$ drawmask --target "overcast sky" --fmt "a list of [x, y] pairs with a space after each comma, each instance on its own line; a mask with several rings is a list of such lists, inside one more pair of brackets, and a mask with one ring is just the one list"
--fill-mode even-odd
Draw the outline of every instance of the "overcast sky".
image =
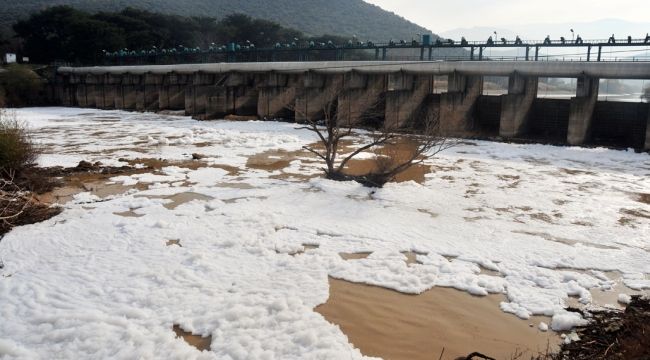
[[477, 26], [490, 26], [506, 28], [510, 25], [521, 25], [533, 23], [562, 23], [585, 22], [609, 18], [614, 18], [636, 22], [650, 22], [650, 0], [618, 0], [614, 1], [594, 0], [546, 0], [542, 1], [518, 0], [364, 0], [402, 16], [437, 33], [459, 28], [467, 28]]

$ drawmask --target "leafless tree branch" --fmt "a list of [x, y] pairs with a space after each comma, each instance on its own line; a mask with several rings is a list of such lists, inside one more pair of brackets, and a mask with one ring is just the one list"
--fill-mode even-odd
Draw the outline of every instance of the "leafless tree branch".
[[[310, 118], [304, 109], [292, 108], [300, 118], [304, 119], [305, 125], [302, 129], [307, 129], [317, 134], [322, 150], [309, 146], [302, 147], [326, 162], [325, 174], [331, 179], [356, 180], [365, 185], [382, 187], [384, 183], [392, 180], [399, 174], [449, 148], [455, 146], [457, 142], [441, 135], [440, 128], [439, 110], [433, 110], [424, 106], [406, 126], [389, 125], [385, 123], [378, 126], [375, 122], [374, 127], [367, 125], [385, 117], [383, 98], [376, 99], [376, 103], [366, 104], [365, 109], [354, 113], [349, 105], [345, 110], [338, 108], [343, 90], [325, 89], [331, 92], [325, 96], [330, 100], [323, 105], [320, 119]], [[376, 168], [366, 175], [352, 176], [344, 173], [347, 165], [357, 156], [365, 151], [375, 151], [377, 164]], [[344, 139], [352, 136], [355, 126], [368, 131], [369, 142], [356, 148], [349, 154], [341, 155], [341, 144]], [[400, 158], [394, 157], [389, 154], [379, 154], [379, 149], [392, 147], [404, 139], [414, 144], [407, 155]]]

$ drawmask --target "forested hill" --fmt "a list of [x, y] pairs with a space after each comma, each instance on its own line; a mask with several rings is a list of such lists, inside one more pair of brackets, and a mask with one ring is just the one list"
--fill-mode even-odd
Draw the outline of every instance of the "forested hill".
[[56, 5], [69, 5], [79, 9], [93, 12], [98, 11], [119, 11], [126, 7], [135, 7], [155, 12], [187, 16], [200, 16], [220, 19], [230, 14], [241, 13], [257, 18], [274, 21], [284, 26], [300, 30], [310, 35], [332, 34], [346, 36], [356, 35], [362, 41], [370, 40], [377, 41], [397, 40], [402, 39], [407, 40], [429, 31], [395, 14], [360, 0], [184, 0], [23, 0], [12, 2], [10, 6], [0, 7], [0, 27], [7, 28], [17, 20], [26, 18], [29, 14]]

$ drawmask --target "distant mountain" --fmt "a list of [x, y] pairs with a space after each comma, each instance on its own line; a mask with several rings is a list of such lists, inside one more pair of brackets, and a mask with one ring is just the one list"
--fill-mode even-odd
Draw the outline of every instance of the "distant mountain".
[[8, 28], [15, 21], [26, 17], [31, 13], [56, 5], [69, 5], [79, 9], [93, 12], [98, 11], [117, 11], [129, 6], [162, 13], [186, 16], [205, 16], [220, 19], [232, 13], [241, 13], [254, 17], [274, 21], [282, 25], [300, 30], [310, 35], [319, 35], [328, 34], [346, 36], [356, 35], [360, 41], [383, 41], [403, 39], [408, 40], [422, 34], [432, 32], [395, 14], [360, 0], [247, 0], [116, 0], [21, 0], [0, 8], [0, 27]]

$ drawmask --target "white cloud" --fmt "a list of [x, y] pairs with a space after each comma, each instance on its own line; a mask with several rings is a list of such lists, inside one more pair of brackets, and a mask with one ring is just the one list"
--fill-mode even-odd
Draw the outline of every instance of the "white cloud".
[[570, 1], [554, 0], [539, 1], [503, 0], [496, 1], [486, 0], [466, 0], [460, 1], [440, 0], [436, 1], [426, 0], [366, 0], [366, 1], [398, 14], [435, 32], [441, 32], [457, 28], [464, 28], [478, 26], [506, 27], [516, 25], [524, 25], [534, 23], [574, 23], [591, 21], [607, 18], [616, 18], [628, 21], [639, 22], [647, 22], [650, 11], [650, 0], [620, 0], [615, 2], [599, 0], [574, 0]]

